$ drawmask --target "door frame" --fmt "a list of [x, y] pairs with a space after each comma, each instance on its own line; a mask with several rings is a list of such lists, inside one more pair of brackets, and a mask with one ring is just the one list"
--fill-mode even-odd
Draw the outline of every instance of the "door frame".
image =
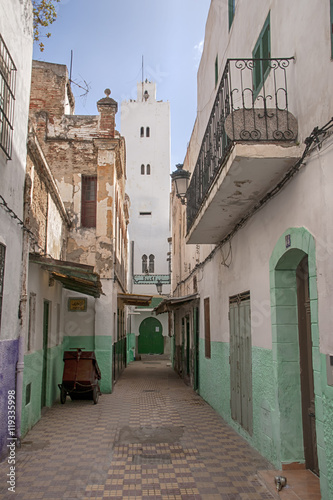
[[[296, 268], [304, 257], [308, 255], [309, 283], [309, 293], [311, 313], [311, 330], [313, 361], [313, 372], [315, 391], [315, 407], [321, 404], [322, 393], [321, 389], [320, 372], [318, 316], [318, 298], [317, 287], [315, 241], [313, 237], [305, 228], [288, 228], [281, 236], [277, 242], [270, 258], [270, 277], [273, 369], [278, 418], [276, 422], [275, 445], [278, 460], [281, 464], [296, 463], [305, 463], [302, 417], [302, 405], [300, 375], [299, 344], [297, 300]], [[317, 440], [317, 446], [325, 448], [325, 444]], [[317, 416], [316, 425], [318, 437], [318, 425], [322, 424]], [[319, 470], [321, 467], [320, 462], [321, 458], [319, 454]], [[291, 386], [290, 380], [295, 381]], [[313, 355], [318, 353], [317, 358]]]

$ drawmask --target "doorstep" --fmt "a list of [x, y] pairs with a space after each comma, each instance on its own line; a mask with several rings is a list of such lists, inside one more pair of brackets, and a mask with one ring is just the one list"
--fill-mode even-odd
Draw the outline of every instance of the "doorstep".
[[[318, 477], [309, 470], [285, 470], [281, 471], [277, 470], [268, 470], [264, 471], [258, 471], [258, 478], [267, 488], [274, 498], [281, 500], [321, 500], [320, 487], [320, 482]], [[287, 485], [279, 492], [277, 492], [275, 482], [274, 480], [275, 476], [283, 476], [287, 478]]]

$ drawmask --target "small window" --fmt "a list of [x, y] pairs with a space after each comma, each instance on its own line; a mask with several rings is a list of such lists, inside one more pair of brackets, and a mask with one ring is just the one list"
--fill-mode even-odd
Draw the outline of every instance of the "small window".
[[230, 29], [234, 18], [235, 12], [235, 0], [228, 0], [228, 11], [229, 27], [229, 31]]
[[152, 254], [150, 254], [149, 257], [149, 273], [154, 273], [154, 264], [155, 256]]
[[140, 137], [144, 137], [144, 127], [141, 127], [140, 132]]
[[139, 212], [139, 215], [142, 216], [151, 216], [152, 214], [152, 212]]
[[215, 61], [215, 87], [217, 86], [218, 82], [218, 56], [217, 54]]
[[4, 279], [5, 261], [5, 257], [6, 247], [2, 244], [0, 244], [0, 329], [1, 327], [2, 305], [3, 295]]
[[211, 358], [211, 346], [210, 325], [210, 303], [209, 298], [205, 298], [204, 301], [204, 318], [205, 338], [205, 357], [207, 358]]
[[270, 65], [268, 60], [271, 56], [270, 37], [270, 12], [267, 17], [254, 49], [252, 55], [254, 60], [253, 73], [253, 83], [254, 97], [256, 97], [268, 75], [270, 70]]
[[12, 140], [13, 128], [14, 110], [15, 90], [16, 68], [3, 39], [0, 34], [0, 146], [9, 160], [11, 159], [12, 149]]
[[81, 225], [84, 227], [96, 227], [96, 217], [97, 195], [97, 176], [82, 176], [82, 187], [81, 210]]
[[27, 352], [31, 351], [35, 332], [35, 327], [36, 305], [36, 294], [34, 293], [30, 293], [29, 298], [29, 313], [28, 326], [27, 347]]
[[144, 254], [142, 257], [142, 273], [146, 273], [148, 272], [147, 261], [147, 255]]
[[150, 128], [148, 127], [146, 127], [146, 137], [150, 137]]
[[147, 164], [146, 173], [148, 175], [150, 175], [151, 171], [150, 164]]
[[145, 173], [145, 166], [143, 163], [141, 166], [141, 175], [144, 175]]

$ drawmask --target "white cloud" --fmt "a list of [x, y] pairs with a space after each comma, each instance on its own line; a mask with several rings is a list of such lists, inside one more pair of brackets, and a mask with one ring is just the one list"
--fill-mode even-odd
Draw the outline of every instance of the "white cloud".
[[195, 63], [195, 67], [198, 68], [203, 50], [204, 44], [204, 40], [201, 40], [198, 44], [194, 46], [195, 55], [194, 57]]

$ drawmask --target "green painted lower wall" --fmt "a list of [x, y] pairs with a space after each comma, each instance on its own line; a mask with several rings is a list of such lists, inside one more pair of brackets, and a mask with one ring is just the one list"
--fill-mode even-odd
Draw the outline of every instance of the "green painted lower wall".
[[275, 425], [277, 417], [275, 409], [274, 394], [274, 384], [272, 366], [273, 362], [271, 350], [252, 348], [252, 376], [253, 398], [253, 432], [252, 437], [236, 422], [231, 418], [230, 403], [230, 380], [229, 343], [211, 342], [211, 359], [206, 359], [204, 353], [204, 340], [200, 338], [199, 353], [199, 375], [200, 379], [199, 388], [200, 395], [241, 435], [264, 456], [274, 464], [277, 465]]
[[[326, 356], [322, 354], [320, 356], [321, 368], [322, 401], [316, 401], [316, 412], [317, 432], [318, 452], [320, 465], [321, 487], [322, 499], [326, 498], [329, 500], [333, 500], [333, 387], [327, 385], [326, 360]], [[322, 421], [318, 427], [320, 417]]]
[[[23, 387], [21, 425], [21, 433], [23, 437], [36, 423], [41, 417], [42, 363], [43, 354], [41, 350], [24, 356], [24, 361]], [[63, 354], [62, 345], [54, 347], [47, 350], [47, 372], [46, 395], [46, 405], [51, 406], [58, 397], [59, 393], [58, 384], [62, 382], [63, 364], [62, 358]], [[31, 383], [30, 398], [30, 402], [27, 402], [27, 386]]]
[[[277, 399], [279, 395], [274, 373], [274, 366], [273, 351], [256, 347], [252, 347], [252, 377], [253, 399], [253, 435], [251, 436], [236, 422], [231, 418], [230, 405], [230, 380], [229, 343], [211, 342], [211, 359], [206, 359], [205, 354], [204, 340], [200, 338], [199, 349], [199, 393], [229, 424], [255, 448], [279, 469], [281, 465], [281, 440], [280, 421], [281, 417]], [[322, 354], [317, 359], [314, 352], [314, 363], [320, 371], [322, 394], [322, 398], [316, 398], [316, 423], [322, 499], [333, 500], [333, 387], [327, 386], [326, 363], [326, 356]], [[295, 429], [292, 425], [289, 431], [294, 434], [294, 439], [298, 441], [300, 421]], [[298, 455], [290, 456], [291, 461], [303, 461]], [[289, 376], [286, 372], [285, 377]]]

